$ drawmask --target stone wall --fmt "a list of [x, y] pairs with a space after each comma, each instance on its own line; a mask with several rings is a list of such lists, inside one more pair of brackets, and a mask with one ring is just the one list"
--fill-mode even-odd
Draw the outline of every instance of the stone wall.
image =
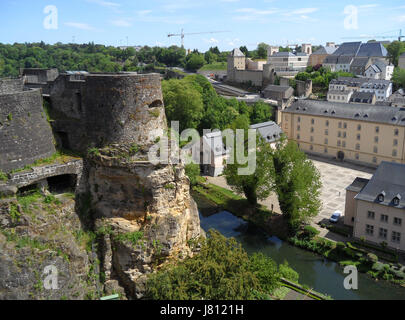
[[[39, 159], [48, 157], [55, 153], [52, 131], [44, 113], [42, 97], [40, 90], [32, 90], [15, 93], [7, 94], [0, 94], [0, 170], [7, 172], [16, 169], [21, 168]], [[16, 82], [13, 86], [18, 84]]]
[[54, 84], [50, 96], [52, 109], [56, 116], [53, 126], [56, 135], [62, 135], [61, 139], [65, 141], [67, 148], [78, 151], [85, 152], [90, 147], [103, 147], [113, 143], [134, 143], [142, 145], [151, 144], [158, 137], [163, 135], [163, 128], [166, 122], [159, 74], [150, 74], [140, 75], [129, 73], [121, 74], [91, 74], [83, 76], [82, 80], [73, 80], [67, 75], [60, 75]]
[[57, 163], [50, 165], [37, 167], [21, 172], [14, 173], [10, 174], [8, 180], [2, 184], [0, 181], [0, 194], [13, 189], [10, 188], [19, 188], [30, 185], [34, 184], [42, 180], [52, 177], [64, 175], [77, 175], [77, 186], [78, 186], [82, 175], [83, 165], [83, 160], [73, 160], [67, 163]]
[[0, 94], [8, 94], [23, 91], [24, 85], [24, 79], [22, 78], [18, 78], [20, 79], [0, 79]]

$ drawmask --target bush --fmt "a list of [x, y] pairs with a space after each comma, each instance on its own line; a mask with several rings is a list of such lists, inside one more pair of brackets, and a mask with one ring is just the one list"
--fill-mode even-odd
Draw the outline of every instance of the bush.
[[207, 239], [201, 240], [201, 248], [199, 254], [191, 258], [187, 258], [174, 265], [167, 265], [160, 270], [148, 276], [147, 287], [147, 298], [159, 300], [242, 300], [264, 298], [268, 292], [280, 286], [277, 265], [269, 258], [261, 254], [256, 254], [249, 257], [240, 244], [234, 238], [228, 239], [216, 231], [211, 230]]
[[338, 251], [343, 252], [346, 247], [346, 244], [343, 242], [337, 242], [336, 247]]
[[279, 265], [279, 270], [280, 276], [290, 281], [298, 283], [299, 278], [299, 274], [294, 270], [290, 267], [287, 261], [284, 261], [284, 263]]
[[368, 253], [367, 256], [367, 260], [370, 262], [374, 263], [378, 262], [378, 259], [377, 255], [376, 255], [372, 253]]
[[320, 232], [315, 228], [311, 226], [307, 225], [309, 226], [305, 226], [304, 230], [304, 234], [310, 239], [314, 238], [315, 236], [319, 235]]
[[197, 185], [198, 183], [198, 177], [200, 177], [200, 167], [199, 165], [194, 163], [191, 163], [185, 166], [185, 172], [188, 177], [190, 181], [190, 185], [193, 186]]

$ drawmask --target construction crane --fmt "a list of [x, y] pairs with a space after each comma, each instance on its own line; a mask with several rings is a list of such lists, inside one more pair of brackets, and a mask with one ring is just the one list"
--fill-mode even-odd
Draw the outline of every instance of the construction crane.
[[387, 39], [398, 38], [398, 41], [403, 41], [400, 39], [405, 38], [404, 34], [403, 36], [402, 34], [402, 30], [403, 29], [399, 30], [399, 34], [398, 36], [394, 35], [384, 36], [368, 36], [350, 37], [344, 37], [340, 39], [368, 39], [372, 38], [379, 39]]
[[181, 45], [183, 49], [184, 47], [184, 39], [186, 35], [192, 35], [207, 34], [222, 33], [231, 32], [229, 31], [218, 31], [204, 32], [188, 33], [184, 33], [184, 30], [182, 29], [180, 34], [168, 34], [168, 37], [181, 37]]

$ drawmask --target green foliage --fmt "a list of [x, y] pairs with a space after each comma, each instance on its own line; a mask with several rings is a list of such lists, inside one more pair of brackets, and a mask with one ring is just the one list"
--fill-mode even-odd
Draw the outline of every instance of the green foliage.
[[194, 163], [191, 163], [185, 166], [185, 172], [188, 177], [190, 181], [190, 184], [192, 187], [197, 185], [198, 181], [198, 177], [200, 177], [201, 171], [200, 172], [200, 167], [199, 165]]
[[294, 141], [286, 142], [283, 138], [277, 145], [276, 149], [273, 154], [274, 169], [275, 173], [275, 188], [279, 201], [281, 210], [285, 217], [288, 221], [291, 228], [297, 230], [302, 223], [308, 222], [310, 218], [316, 216], [321, 208], [320, 195], [321, 183], [320, 174], [312, 162], [308, 160], [305, 154], [300, 150]]
[[12, 121], [13, 117], [12, 113], [10, 113], [7, 115], [7, 119], [10, 123]]
[[139, 241], [143, 239], [144, 235], [145, 234], [141, 231], [139, 231], [135, 232], [123, 233], [116, 236], [115, 239], [116, 239], [121, 242], [129, 242], [133, 244], [134, 245], [138, 245]]
[[[232, 129], [245, 129], [245, 135], [244, 156], [255, 157], [253, 158], [245, 164], [240, 164], [241, 160], [237, 156], [237, 152], [236, 148], [232, 148], [234, 163], [228, 163], [224, 170], [224, 175], [228, 184], [235, 191], [240, 194], [244, 194], [251, 205], [257, 205], [258, 200], [265, 200], [273, 189], [274, 179], [274, 173], [272, 157], [272, 149], [269, 143], [267, 142], [258, 134], [256, 138], [256, 154], [251, 150], [248, 151], [248, 140], [247, 136], [248, 120], [245, 116], [239, 116], [231, 126]], [[249, 165], [255, 165], [254, 172], [247, 175], [251, 169], [246, 173], [241, 173], [241, 169], [247, 169]]]
[[54, 195], [50, 194], [46, 196], [45, 195], [44, 202], [44, 203], [49, 204], [61, 204], [61, 203]]
[[228, 127], [236, 117], [242, 114], [249, 116], [249, 107], [243, 102], [239, 102], [235, 99], [228, 99], [218, 96], [211, 84], [204, 76], [198, 75], [190, 75], [181, 80], [172, 79], [162, 82], [162, 87], [167, 118], [169, 122], [174, 121], [180, 121], [180, 132], [187, 128], [192, 128], [198, 130], [201, 135], [204, 129], [218, 129], [222, 130]]
[[279, 265], [279, 270], [280, 276], [284, 278], [293, 282], [298, 283], [299, 278], [299, 274], [294, 270], [290, 267], [287, 261], [284, 261], [284, 263]]
[[389, 61], [396, 67], [398, 67], [399, 61], [399, 56], [403, 53], [405, 52], [405, 43], [403, 42], [398, 41], [394, 41], [388, 45], [387, 48]]
[[309, 225], [304, 227], [304, 232], [306, 236], [310, 239], [314, 238], [315, 236], [319, 235], [320, 231], [315, 228]]
[[98, 148], [93, 147], [93, 148], [88, 149], [88, 155], [94, 155], [99, 156], [100, 154], [100, 152]]
[[8, 179], [8, 175], [6, 174], [1, 170], [0, 171], [0, 181], [7, 181]]
[[62, 72], [70, 70], [85, 70], [91, 72], [103, 72], [136, 71], [143, 72], [152, 71], [155, 67], [160, 65], [167, 66], [183, 66], [186, 55], [185, 49], [174, 46], [167, 48], [144, 46], [140, 51], [135, 52], [134, 48], [128, 48], [124, 50], [111, 46], [97, 45], [93, 43], [83, 44], [66, 44], [56, 43], [54, 46], [42, 43], [30, 43], [22, 44], [16, 43], [12, 45], [4, 44], [0, 44], [0, 76], [13, 76], [15, 77], [19, 75], [19, 68], [51, 68], [56, 67]]
[[250, 114], [250, 125], [266, 122], [271, 120], [272, 114], [272, 109], [268, 104], [261, 102], [256, 102], [251, 108], [249, 112]]
[[172, 121], [180, 121], [180, 132], [187, 128], [196, 128], [199, 124], [203, 116], [204, 108], [202, 96], [198, 89], [191, 83], [185, 79], [179, 80], [172, 79], [167, 81], [162, 81], [162, 87], [166, 112], [169, 123]]
[[140, 146], [135, 143], [133, 143], [130, 147], [129, 152], [130, 156], [134, 156], [135, 155], [141, 150]]
[[19, 221], [21, 214], [18, 209], [18, 208], [17, 204], [13, 203], [11, 203], [9, 208], [10, 212], [10, 216], [13, 222], [15, 222]]
[[273, 261], [263, 255], [253, 255], [250, 259], [240, 244], [233, 238], [227, 239], [216, 231], [211, 230], [207, 239], [201, 241], [201, 248], [200, 253], [192, 258], [187, 258], [174, 266], [169, 265], [149, 276], [147, 284], [147, 294], [149, 298], [158, 300], [242, 300], [255, 299], [259, 296], [264, 297], [267, 292], [279, 287], [278, 281], [279, 277], [277, 267]]
[[201, 68], [206, 62], [204, 56], [204, 55], [197, 53], [190, 53], [186, 58], [186, 62], [185, 67], [186, 69], [191, 71], [195, 71]]
[[400, 87], [405, 88], [405, 69], [395, 68], [393, 75], [392, 80], [395, 86], [398, 88]]

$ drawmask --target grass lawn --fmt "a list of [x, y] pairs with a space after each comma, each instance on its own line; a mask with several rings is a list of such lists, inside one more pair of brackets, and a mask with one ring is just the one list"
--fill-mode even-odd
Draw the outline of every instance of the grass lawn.
[[210, 71], [227, 70], [227, 63], [225, 62], [214, 62], [216, 63], [207, 64], [203, 66], [203, 67], [198, 70], [200, 71]]

